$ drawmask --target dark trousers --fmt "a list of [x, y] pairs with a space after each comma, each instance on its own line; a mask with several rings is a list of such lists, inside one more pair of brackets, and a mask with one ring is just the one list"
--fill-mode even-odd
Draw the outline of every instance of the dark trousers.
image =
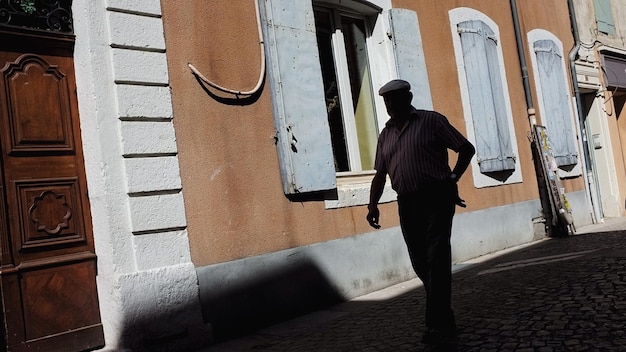
[[455, 192], [452, 184], [447, 182], [435, 182], [424, 186], [421, 191], [399, 195], [398, 200], [399, 217], [402, 231], [408, 250], [412, 265], [417, 275], [423, 283], [426, 293], [426, 326], [433, 329], [444, 330], [451, 330], [456, 329], [454, 314], [451, 308], [451, 251], [450, 242], [452, 222], [455, 211]]

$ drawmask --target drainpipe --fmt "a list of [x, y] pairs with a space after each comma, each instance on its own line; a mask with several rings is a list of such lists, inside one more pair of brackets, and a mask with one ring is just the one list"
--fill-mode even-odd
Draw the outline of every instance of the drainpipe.
[[516, 0], [510, 0], [510, 5], [511, 7], [515, 34], [517, 49], [521, 67], [523, 83], [529, 120], [532, 128], [536, 123], [535, 110], [530, 88], [527, 64], [525, 58], [521, 33], [518, 13], [517, 9]]
[[575, 63], [580, 47], [580, 41], [573, 0], [568, 0], [568, 7], [571, 25], [571, 29], [574, 40], [574, 45], [569, 54], [569, 61], [572, 83], [574, 92], [582, 146], [583, 154], [583, 163], [584, 167], [583, 176], [585, 180], [587, 198], [592, 210], [592, 219], [593, 223], [598, 223], [601, 218], [601, 214], [597, 205], [597, 199], [595, 199], [595, 193], [591, 190], [595, 190], [594, 173], [591, 161], [584, 114], [577, 76]]
[[[516, 0], [510, 0], [514, 29], [520, 66], [522, 74], [522, 78], [526, 101], [528, 118], [530, 124], [531, 132], [536, 124], [536, 118], [534, 105], [530, 88], [527, 65], [525, 57], [517, 7]], [[548, 235], [551, 235], [553, 231], [554, 221], [556, 221], [555, 215], [552, 211], [552, 206], [548, 189], [544, 174], [541, 155], [537, 154], [536, 141], [532, 140], [531, 143], [532, 157], [535, 170], [538, 187], [540, 202], [542, 207], [543, 219]]]

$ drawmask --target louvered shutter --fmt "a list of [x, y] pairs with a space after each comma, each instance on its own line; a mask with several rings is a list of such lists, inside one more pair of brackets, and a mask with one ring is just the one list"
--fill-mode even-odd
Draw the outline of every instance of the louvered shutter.
[[293, 194], [327, 190], [336, 188], [336, 176], [333, 159], [329, 126], [327, 119], [323, 84], [316, 38], [316, 31], [311, 1], [277, 0], [259, 0], [261, 10], [264, 36], [267, 48], [268, 72], [276, 132], [279, 161], [285, 194]]
[[483, 21], [468, 21], [457, 24], [460, 36], [473, 123], [478, 164], [482, 173], [502, 171], [515, 169], [515, 158], [511, 142], [498, 58], [498, 40], [492, 30]]
[[610, 0], [594, 0], [594, 7], [597, 25], [600, 32], [613, 35], [615, 34], [615, 25], [613, 19], [611, 8], [611, 4]]
[[574, 135], [571, 111], [569, 104], [569, 100], [566, 89], [562, 54], [557, 44], [550, 40], [541, 40], [534, 42], [533, 47], [536, 55], [540, 84], [540, 88], [542, 95], [543, 110], [541, 114], [550, 136], [552, 150], [558, 166], [573, 165], [577, 163], [577, 150]]

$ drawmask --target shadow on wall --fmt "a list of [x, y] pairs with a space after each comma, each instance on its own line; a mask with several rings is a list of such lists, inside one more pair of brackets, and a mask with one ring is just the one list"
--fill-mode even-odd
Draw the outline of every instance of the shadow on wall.
[[296, 263], [269, 268], [267, 264], [260, 267], [253, 265], [242, 266], [223, 264], [202, 268], [203, 273], [199, 273], [200, 297], [204, 320], [211, 325], [215, 341], [221, 341], [240, 336], [270, 325], [287, 320], [345, 301], [315, 264], [307, 259]]
[[209, 329], [192, 321], [186, 322], [186, 317], [197, 315], [197, 304], [191, 303], [176, 310], [158, 310], [144, 311], [127, 319], [120, 337], [119, 346], [125, 350], [136, 352], [160, 352], [193, 351], [207, 344], [210, 338]]

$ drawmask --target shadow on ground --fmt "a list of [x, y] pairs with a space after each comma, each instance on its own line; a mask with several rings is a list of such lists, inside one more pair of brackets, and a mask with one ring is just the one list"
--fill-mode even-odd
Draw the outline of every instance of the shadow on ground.
[[[453, 304], [462, 333], [451, 343], [439, 346], [422, 345], [424, 295], [421, 287], [384, 301], [352, 301], [317, 313], [322, 319], [313, 315], [259, 331], [249, 336], [207, 349], [206, 351], [391, 351], [521, 351], [626, 351], [626, 234], [619, 232], [607, 232], [551, 239], [470, 267], [453, 275]], [[318, 324], [311, 324], [307, 319], [316, 320]]]

